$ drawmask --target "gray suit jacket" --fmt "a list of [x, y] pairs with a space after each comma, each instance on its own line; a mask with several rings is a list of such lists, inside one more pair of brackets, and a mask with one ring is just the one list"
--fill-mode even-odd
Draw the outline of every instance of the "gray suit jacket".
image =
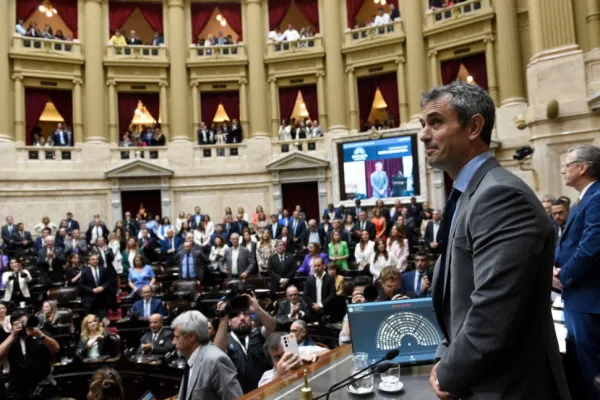
[[554, 256], [554, 232], [551, 222], [533, 191], [520, 179], [500, 166], [496, 159], [486, 160], [477, 171], [460, 199], [449, 238], [444, 277], [439, 273], [441, 256], [436, 265], [433, 281], [433, 303], [444, 338], [438, 349], [437, 357], [441, 358], [437, 370], [437, 376], [441, 388], [462, 399], [570, 399], [558, 348], [549, 302]]
[[194, 362], [188, 382], [188, 387], [186, 395], [182, 393], [183, 387], [181, 387], [177, 400], [235, 400], [243, 395], [241, 387], [237, 379], [237, 371], [233, 363], [227, 355], [211, 343], [206, 345], [201, 346]]
[[[239, 251], [237, 263], [237, 274], [239, 275], [245, 272], [248, 274], [250, 274], [254, 268], [254, 260], [249, 250], [243, 246], [239, 246]], [[225, 264], [230, 275], [232, 272], [232, 247], [228, 247], [230, 248], [225, 249], [224, 254]]]

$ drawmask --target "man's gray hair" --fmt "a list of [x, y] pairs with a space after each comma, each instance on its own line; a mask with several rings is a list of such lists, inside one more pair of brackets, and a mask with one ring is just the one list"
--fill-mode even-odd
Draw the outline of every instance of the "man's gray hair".
[[588, 164], [588, 172], [589, 176], [596, 179], [600, 179], [600, 147], [588, 144], [581, 144], [568, 149], [568, 153], [574, 152], [574, 161]]
[[427, 91], [422, 93], [420, 104], [422, 109], [427, 104], [445, 97], [450, 97], [449, 103], [451, 108], [456, 112], [459, 123], [464, 127], [475, 115], [480, 114], [484, 120], [484, 125], [481, 132], [481, 138], [488, 147], [491, 142], [492, 131], [494, 126], [496, 109], [492, 99], [486, 91], [480, 87], [476, 85], [469, 84], [460, 80], [456, 80], [447, 85], [434, 87]]
[[55, 241], [55, 237], [52, 235], [47, 235], [44, 240], [45, 244], [46, 243], [50, 241]]
[[264, 345], [263, 346], [264, 351], [267, 357], [270, 358], [269, 350], [276, 351], [278, 350], [281, 345], [282, 347], [282, 342], [281, 338], [288, 334], [285, 332], [278, 331], [280, 332], [274, 332], [269, 335], [265, 341]]
[[197, 342], [202, 345], [209, 343], [208, 324], [208, 320], [200, 311], [192, 310], [180, 314], [172, 323], [170, 328], [174, 329], [178, 326], [182, 334], [187, 335], [193, 333], [196, 337]]
[[547, 202], [552, 202], [552, 203], [556, 200], [555, 197], [549, 194], [547, 194], [543, 196], [541, 201], [542, 203]]
[[299, 326], [306, 331], [307, 331], [308, 327], [307, 323], [303, 320], [298, 319], [294, 321], [293, 321], [292, 325], [294, 325], [294, 324]]

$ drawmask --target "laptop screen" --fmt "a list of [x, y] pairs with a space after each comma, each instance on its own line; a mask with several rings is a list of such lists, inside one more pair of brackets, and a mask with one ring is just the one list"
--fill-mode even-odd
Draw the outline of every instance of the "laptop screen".
[[370, 360], [379, 360], [390, 350], [399, 349], [400, 353], [394, 361], [401, 364], [432, 362], [435, 357], [436, 350], [442, 339], [442, 334], [437, 324], [431, 298], [389, 301], [353, 304], [348, 304], [348, 315], [353, 347], [353, 352], [366, 352]]

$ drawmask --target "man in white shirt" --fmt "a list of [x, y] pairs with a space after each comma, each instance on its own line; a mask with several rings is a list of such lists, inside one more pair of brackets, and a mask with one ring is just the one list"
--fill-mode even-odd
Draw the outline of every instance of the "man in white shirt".
[[280, 42], [282, 39], [281, 30], [279, 26], [276, 26], [274, 30], [268, 33], [268, 41], [271, 42], [275, 43], [276, 42]]
[[384, 13], [382, 6], [378, 10], [377, 15], [373, 24], [373, 26], [379, 26], [387, 24], [390, 22], [390, 17], [388, 13]]
[[228, 276], [228, 279], [240, 279], [245, 280], [248, 274], [250, 274], [254, 268], [254, 260], [249, 250], [245, 247], [239, 245], [239, 233], [233, 233], [230, 238], [232, 246], [224, 250], [225, 269], [221, 272]]
[[23, 19], [18, 19], [17, 22], [15, 30], [15, 32], [21, 35], [22, 36], [26, 36], [27, 32], [25, 28], [24, 27], [24, 23]]
[[300, 35], [299, 35], [298, 31], [293, 28], [292, 24], [289, 24], [287, 29], [282, 36], [282, 40], [287, 41], [296, 41], [300, 39]]

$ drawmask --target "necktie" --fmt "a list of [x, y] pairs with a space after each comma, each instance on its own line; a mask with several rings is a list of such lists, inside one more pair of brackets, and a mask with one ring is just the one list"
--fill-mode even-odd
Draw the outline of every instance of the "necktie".
[[182, 390], [183, 400], [187, 399], [187, 392], [189, 379], [189, 375], [190, 367], [186, 361], [184, 372], [182, 386], [181, 385]]
[[156, 342], [157, 340], [157, 335], [159, 335], [155, 333], [151, 336], [153, 336], [152, 339], [153, 342]]
[[9, 226], [8, 228], [9, 234], [12, 234], [12, 226]]
[[171, 239], [171, 248], [174, 249], [174, 241], [175, 240]]
[[186, 272], [186, 276], [187, 278], [191, 278], [190, 261], [190, 255], [188, 252], [186, 259], [187, 259], [186, 263], [186, 267], [187, 271]]
[[145, 310], [144, 317], [149, 317], [150, 315], [150, 303], [149, 301], [145, 301]]
[[365, 221], [361, 222], [361, 231], [364, 231], [365, 229], [365, 222], [363, 222]]
[[93, 273], [96, 286], [99, 286], [99, 279], [97, 267], [93, 267], [95, 268], [92, 268]]
[[423, 275], [423, 273], [418, 273], [418, 277], [416, 290], [415, 291], [418, 296], [422, 295], [421, 294], [421, 287]]
[[293, 233], [295, 236], [296, 232], [297, 222], [298, 221], [294, 220], [293, 229]]
[[281, 254], [279, 258], [280, 258], [280, 263], [283, 264], [284, 260], [284, 258]]

